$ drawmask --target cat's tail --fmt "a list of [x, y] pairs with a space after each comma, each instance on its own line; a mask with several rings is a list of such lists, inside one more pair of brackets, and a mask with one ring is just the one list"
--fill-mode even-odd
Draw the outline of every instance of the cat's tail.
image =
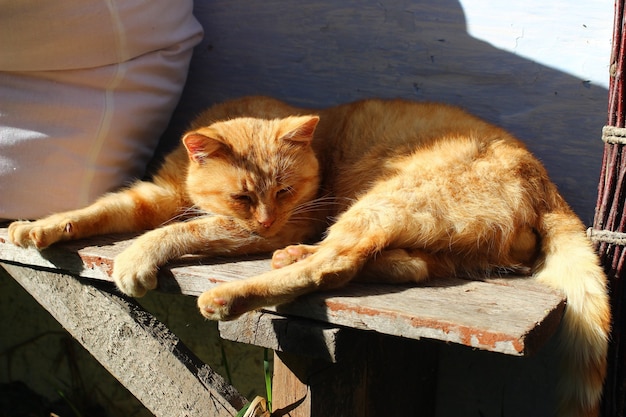
[[568, 299], [559, 337], [562, 366], [559, 391], [561, 401], [558, 415], [563, 417], [590, 416], [598, 416], [604, 379], [606, 374], [606, 361], [610, 324], [610, 308], [607, 291], [607, 279], [599, 263], [597, 256], [585, 234], [584, 225], [567, 206], [542, 215], [538, 229], [542, 241], [543, 263], [536, 275], [537, 280], [562, 291]]

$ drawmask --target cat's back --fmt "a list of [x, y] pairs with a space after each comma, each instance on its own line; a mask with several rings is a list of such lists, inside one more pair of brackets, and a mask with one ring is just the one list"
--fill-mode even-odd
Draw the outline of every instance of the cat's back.
[[459, 145], [469, 143], [478, 148], [484, 149], [494, 142], [505, 143], [514, 148], [524, 148], [524, 145], [504, 130], [488, 123], [458, 107], [441, 103], [412, 101], [400, 99], [367, 99], [327, 109], [321, 112], [320, 123], [316, 134], [318, 153], [326, 156], [329, 170], [339, 166], [343, 167], [356, 165], [383, 166], [382, 162], [415, 153], [428, 148], [441, 148], [452, 151]]
[[329, 136], [340, 137], [342, 142], [355, 142], [359, 149], [366, 149], [372, 146], [383, 145], [388, 146], [428, 144], [435, 140], [470, 135], [487, 140], [494, 137], [511, 138], [505, 131], [482, 120], [455, 106], [432, 102], [419, 102], [400, 99], [367, 99], [329, 109], [322, 114], [322, 121]]
[[322, 154], [326, 155], [326, 170], [325, 187], [338, 195], [352, 197], [364, 193], [365, 189], [391, 177], [401, 176], [407, 179], [420, 177], [427, 174], [444, 175], [449, 172], [473, 169], [478, 161], [488, 165], [501, 166], [509, 170], [520, 163], [521, 158], [525, 159], [528, 153], [524, 145], [504, 130], [468, 113], [460, 108], [446, 104], [401, 100], [369, 99], [335, 107], [321, 113], [319, 136], [323, 137]]

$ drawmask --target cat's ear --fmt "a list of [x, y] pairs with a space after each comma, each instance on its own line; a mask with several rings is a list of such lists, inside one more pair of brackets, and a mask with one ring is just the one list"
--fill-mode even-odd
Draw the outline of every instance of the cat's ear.
[[225, 146], [223, 142], [219, 140], [219, 136], [214, 134], [210, 129], [201, 129], [199, 130], [190, 132], [184, 135], [182, 140], [185, 147], [191, 160], [197, 163], [203, 163], [206, 159], [220, 151], [224, 150]]
[[280, 134], [280, 139], [306, 144], [310, 143], [313, 138], [315, 130], [320, 119], [319, 116], [300, 116], [296, 117], [292, 117], [285, 120], [285, 124]]

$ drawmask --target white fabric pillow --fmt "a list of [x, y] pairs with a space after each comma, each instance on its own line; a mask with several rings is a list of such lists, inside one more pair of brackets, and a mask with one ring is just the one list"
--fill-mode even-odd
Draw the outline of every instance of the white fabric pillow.
[[193, 48], [202, 38], [202, 28], [192, 16], [192, 0], [65, 0], [61, 2], [42, 2], [38, 0], [0, 0], [0, 219], [37, 218], [51, 213], [85, 206], [101, 195], [142, 176], [182, 92]]

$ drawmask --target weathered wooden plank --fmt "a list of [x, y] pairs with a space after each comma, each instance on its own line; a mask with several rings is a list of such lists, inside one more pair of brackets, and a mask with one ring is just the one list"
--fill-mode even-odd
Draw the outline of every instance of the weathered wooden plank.
[[[271, 310], [353, 328], [369, 330], [414, 339], [425, 337], [513, 355], [523, 355], [531, 353], [539, 347], [554, 333], [563, 314], [565, 302], [563, 295], [530, 279], [512, 278], [478, 281], [469, 281], [455, 278], [430, 282], [421, 286], [399, 286], [354, 283], [345, 288], [336, 291], [312, 294]], [[35, 250], [18, 248], [8, 242], [6, 229], [0, 229], [0, 260], [55, 269], [91, 278], [110, 280], [114, 256], [128, 245], [129, 241], [117, 241], [118, 237], [97, 238], [89, 241], [65, 243], [51, 247], [40, 253]], [[199, 257], [187, 257], [160, 270], [159, 289], [191, 295], [196, 295], [220, 283], [248, 277], [269, 270], [269, 259], [210, 259]]]
[[309, 317], [336, 324], [414, 339], [422, 337], [456, 343], [482, 349], [516, 355], [530, 354], [540, 348], [550, 335], [554, 333], [563, 314], [564, 304], [563, 297], [556, 292], [545, 289], [538, 291], [538, 287], [533, 285], [530, 289], [516, 286], [514, 280], [521, 279], [527, 284], [528, 279], [511, 278], [509, 286], [480, 281], [471, 281], [451, 278], [430, 283], [426, 286], [376, 286], [355, 283], [350, 285], [349, 290], [312, 294], [288, 305], [277, 307], [277, 311]]
[[[129, 246], [133, 240], [133, 235], [119, 235], [101, 236], [87, 240], [63, 242], [40, 251], [33, 248], [21, 248], [9, 243], [7, 228], [0, 228], [0, 259], [12, 262], [63, 271], [87, 278], [112, 281], [113, 262], [116, 255]], [[198, 295], [217, 283], [256, 275], [271, 269], [268, 257], [237, 259], [215, 258], [209, 259], [197, 256], [186, 256], [162, 269], [159, 284], [161, 289], [192, 295]]]
[[234, 416], [246, 401], [239, 394], [208, 366], [202, 363], [182, 345], [178, 338], [152, 316], [135, 303], [82, 282], [67, 274], [32, 269], [27, 267], [1, 263], [2, 267], [17, 281], [113, 375], [120, 381], [157, 417]]

